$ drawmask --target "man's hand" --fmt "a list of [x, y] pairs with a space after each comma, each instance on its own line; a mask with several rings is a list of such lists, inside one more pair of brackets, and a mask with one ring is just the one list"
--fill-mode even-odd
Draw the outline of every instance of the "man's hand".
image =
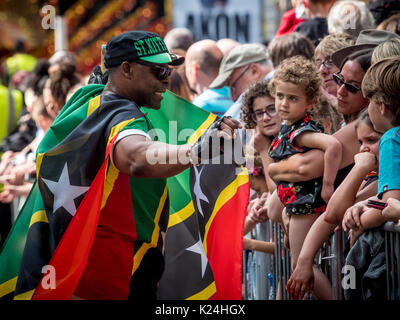
[[222, 137], [225, 139], [234, 139], [236, 136], [236, 129], [241, 128], [242, 128], [240, 122], [230, 117], [222, 117], [221, 120], [219, 127], [220, 132], [219, 133], [220, 137]]
[[229, 117], [224, 117], [217, 120], [202, 134], [200, 138], [197, 142], [193, 144], [191, 153], [196, 155], [199, 160], [208, 160], [213, 158], [223, 153], [224, 153], [224, 143], [222, 139], [233, 140], [236, 136], [236, 129], [241, 128], [241, 124], [236, 120]]

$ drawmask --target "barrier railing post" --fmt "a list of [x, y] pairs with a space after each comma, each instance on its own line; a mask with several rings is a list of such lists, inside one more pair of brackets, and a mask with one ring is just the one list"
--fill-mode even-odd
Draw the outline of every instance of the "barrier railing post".
[[398, 300], [400, 299], [400, 258], [399, 246], [400, 242], [400, 234], [396, 232], [395, 237], [396, 235], [395, 244], [395, 252], [397, 253], [396, 258], [397, 264], [396, 268], [395, 273], [397, 277], [397, 287], [395, 291], [395, 299]]
[[387, 300], [399, 300], [400, 280], [400, 269], [399, 271], [400, 263], [399, 241], [400, 231], [400, 227], [392, 222], [386, 222], [382, 228], [384, 232], [385, 257], [386, 269], [386, 290]]
[[[385, 260], [386, 266], [388, 266], [389, 258], [390, 260], [389, 253], [389, 246], [388, 233], [386, 230], [384, 233], [385, 252]], [[390, 284], [389, 286], [390, 280], [390, 271], [388, 267], [386, 269], [386, 281], [387, 285], [386, 287], [387, 299], [390, 300]]]

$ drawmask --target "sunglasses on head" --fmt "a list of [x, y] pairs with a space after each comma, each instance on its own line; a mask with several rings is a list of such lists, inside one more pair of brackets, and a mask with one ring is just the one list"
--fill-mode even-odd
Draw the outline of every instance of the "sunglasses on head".
[[336, 84], [340, 87], [343, 85], [345, 85], [346, 90], [351, 93], [354, 94], [355, 94], [362, 89], [358, 87], [353, 84], [344, 81], [344, 80], [339, 74], [338, 72], [333, 74], [333, 78]]
[[157, 79], [161, 81], [166, 79], [171, 75], [172, 69], [167, 66], [150, 63], [142, 60], [137, 60], [133, 62], [135, 63], [149, 67], [151, 71], [157, 78]]

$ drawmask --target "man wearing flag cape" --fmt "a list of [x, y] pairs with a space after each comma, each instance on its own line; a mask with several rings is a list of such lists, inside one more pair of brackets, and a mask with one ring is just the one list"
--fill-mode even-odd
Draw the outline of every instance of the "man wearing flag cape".
[[[26, 222], [28, 231], [23, 252], [18, 275], [3, 283], [0, 275], [0, 298], [8, 293], [16, 299], [155, 299], [158, 283], [164, 270], [163, 241], [161, 234], [167, 230], [169, 204], [166, 178], [176, 175], [191, 166], [213, 156], [211, 152], [218, 152], [211, 143], [221, 138], [232, 139], [240, 125], [234, 119], [226, 118], [215, 120], [194, 144], [172, 145], [157, 141], [152, 123], [139, 107], [159, 109], [168, 84], [171, 71], [169, 65], [181, 65], [185, 59], [169, 53], [163, 41], [157, 34], [143, 31], [129, 31], [112, 38], [107, 45], [104, 60], [109, 75], [106, 85], [91, 84], [81, 89], [68, 101], [39, 147], [37, 153], [37, 180], [20, 215], [22, 221], [24, 210], [33, 212]], [[11, 236], [8, 245], [13, 245]]]

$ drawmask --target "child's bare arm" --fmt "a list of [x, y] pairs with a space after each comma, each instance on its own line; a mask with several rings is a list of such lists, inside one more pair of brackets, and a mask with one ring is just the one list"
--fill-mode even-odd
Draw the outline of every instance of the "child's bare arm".
[[333, 185], [335, 179], [341, 162], [342, 156], [342, 147], [340, 142], [334, 137], [323, 133], [309, 132], [304, 132], [295, 138], [295, 143], [299, 146], [303, 146], [308, 147], [314, 149], [316, 148], [324, 151], [324, 165], [323, 182], [323, 186], [321, 194], [322, 199], [327, 203], [332, 195], [334, 190]]
[[324, 153], [317, 149], [313, 149], [305, 153], [301, 153], [295, 154], [284, 160], [274, 163], [270, 164], [268, 168], [267, 174], [275, 181], [280, 181], [297, 182], [306, 181], [320, 177], [323, 173], [323, 161]]
[[274, 254], [275, 248], [275, 244], [274, 242], [270, 242], [262, 241], [254, 239], [250, 239], [245, 237], [243, 239], [243, 250], [254, 250], [270, 254]]
[[336, 225], [327, 223], [324, 219], [326, 213], [322, 213], [312, 225], [305, 239], [294, 271], [287, 284], [287, 289], [291, 296], [295, 297], [295, 291], [296, 287], [300, 288], [300, 293], [298, 298], [302, 298], [306, 292], [313, 290], [314, 283], [313, 262], [318, 251], [326, 240], [328, 240], [331, 233], [333, 232]]
[[[375, 155], [368, 152], [357, 153], [355, 157], [355, 165], [334, 193], [328, 204], [326, 212], [325, 221], [336, 224], [340, 224], [346, 211], [346, 210], [356, 202], [357, 202], [361, 199], [357, 199], [360, 187], [366, 174], [376, 168], [377, 162]], [[377, 187], [375, 183], [373, 190], [369, 190], [369, 194], [365, 194], [362, 200], [377, 193], [376, 192]]]
[[[343, 223], [347, 228], [351, 228], [352, 230], [350, 245], [352, 246], [358, 238], [365, 230], [380, 226], [386, 221], [385, 217], [382, 214], [382, 210], [373, 208], [368, 208], [370, 209], [364, 211], [359, 218], [359, 223], [355, 225], [351, 225], [353, 224], [350, 216], [345, 217]], [[385, 202], [391, 197], [395, 198], [400, 199], [400, 190], [390, 190], [383, 193], [382, 201]]]

